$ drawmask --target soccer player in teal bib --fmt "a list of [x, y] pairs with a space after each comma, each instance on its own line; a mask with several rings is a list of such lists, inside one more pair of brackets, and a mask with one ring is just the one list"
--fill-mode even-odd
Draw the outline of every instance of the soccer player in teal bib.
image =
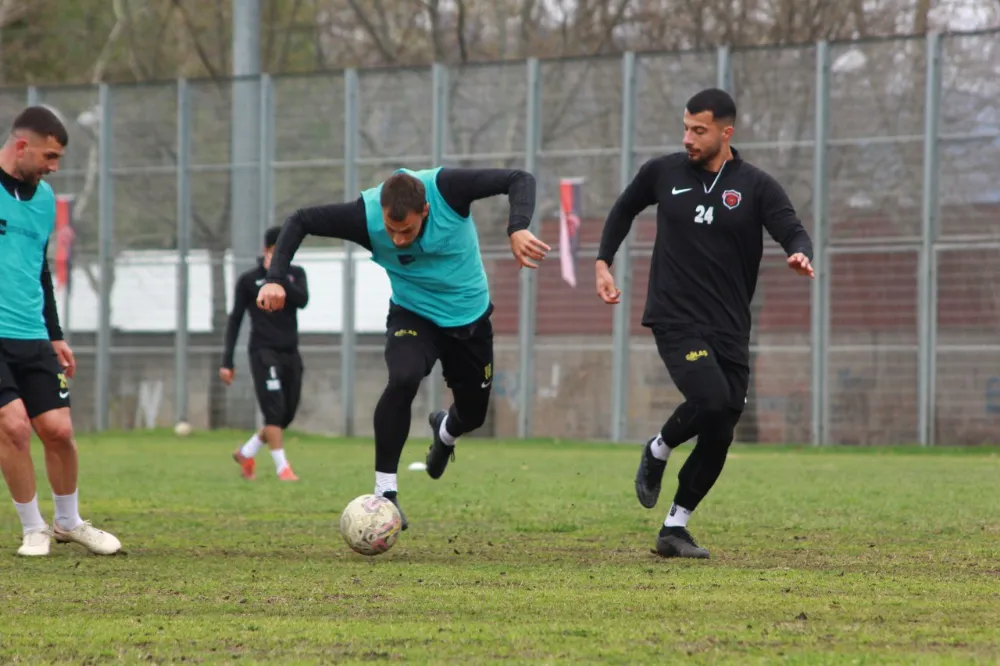
[[[293, 255], [306, 235], [341, 238], [358, 244], [372, 252], [372, 259], [387, 271], [392, 290], [387, 321], [385, 358], [390, 378], [374, 412], [376, 492], [398, 505], [396, 472], [411, 423], [411, 406], [421, 383], [438, 359], [454, 398], [451, 408], [431, 413], [429, 420], [434, 440], [426, 456], [428, 474], [435, 479], [443, 475], [449, 459], [454, 459], [455, 439], [482, 426], [486, 417], [493, 376], [493, 333], [490, 317], [493, 309], [471, 208], [472, 202], [506, 193], [510, 205], [507, 229], [512, 251], [521, 266], [535, 269], [550, 248], [528, 230], [535, 208], [535, 178], [525, 171], [501, 169], [465, 169], [441, 167], [418, 171], [401, 169], [351, 203], [334, 204], [297, 210], [282, 226], [265, 284], [258, 293], [258, 306], [267, 311], [282, 309], [287, 298], [283, 284]], [[409, 525], [404, 515], [403, 530]]]
[[[96, 554], [113, 554], [122, 547], [117, 538], [82, 521], [78, 509], [78, 457], [71, 421], [68, 382], [75, 374], [75, 358], [62, 337], [46, 255], [55, 220], [55, 199], [52, 189], [41, 178], [56, 171], [68, 140], [67, 130], [57, 116], [48, 108], [36, 106], [25, 109], [15, 120], [5, 143], [0, 150], [0, 247], [3, 257], [0, 268], [0, 404], [0, 466], [22, 524], [23, 542], [17, 554], [25, 556], [47, 556], [52, 536], [59, 542], [77, 542]], [[32, 427], [43, 442], [47, 472], [55, 503], [55, 517], [50, 527], [40, 513], [30, 443]]]

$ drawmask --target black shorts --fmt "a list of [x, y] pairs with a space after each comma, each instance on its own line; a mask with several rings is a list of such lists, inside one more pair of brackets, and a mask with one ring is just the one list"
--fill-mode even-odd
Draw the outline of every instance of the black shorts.
[[394, 374], [428, 376], [437, 360], [441, 360], [443, 377], [451, 390], [491, 392], [493, 378], [493, 332], [490, 316], [493, 309], [492, 304], [482, 316], [470, 325], [452, 328], [439, 327], [431, 321], [397, 305], [391, 303], [387, 320], [385, 356], [391, 379]]
[[742, 413], [746, 404], [750, 375], [748, 346], [735, 341], [727, 340], [720, 336], [688, 330], [656, 327], [653, 331], [658, 351], [666, 366], [672, 380], [687, 401], [703, 404], [729, 407]]
[[0, 408], [20, 398], [23, 402], [30, 419], [48, 411], [70, 406], [70, 393], [67, 379], [50, 340], [32, 340], [0, 339]]
[[265, 425], [287, 428], [294, 418], [300, 401], [303, 372], [303, 364], [300, 354], [296, 351], [281, 351], [265, 348], [256, 348], [249, 351], [250, 367], [258, 403], [263, 414]]

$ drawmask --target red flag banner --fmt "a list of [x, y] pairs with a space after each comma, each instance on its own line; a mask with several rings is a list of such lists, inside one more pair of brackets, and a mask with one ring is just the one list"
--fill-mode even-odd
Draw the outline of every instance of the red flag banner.
[[75, 232], [73, 228], [72, 213], [73, 200], [71, 196], [59, 195], [56, 199], [55, 238], [56, 242], [55, 261], [55, 284], [68, 289], [71, 277], [73, 248]]
[[572, 286], [576, 287], [576, 277], [575, 268], [579, 244], [580, 227], [581, 223], [580, 212], [583, 178], [562, 178], [560, 182], [560, 235], [559, 246], [561, 270], [563, 280]]

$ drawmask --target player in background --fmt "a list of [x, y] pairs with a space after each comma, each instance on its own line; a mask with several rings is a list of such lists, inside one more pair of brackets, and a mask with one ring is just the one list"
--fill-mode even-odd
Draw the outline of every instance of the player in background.
[[635, 481], [636, 494], [643, 507], [652, 508], [657, 503], [662, 478], [671, 450], [697, 436], [693, 450], [679, 471], [676, 495], [656, 541], [660, 556], [707, 558], [710, 552], [698, 546], [687, 529], [688, 519], [721, 475], [736, 425], [745, 406], [749, 382], [750, 305], [756, 286], [763, 249], [763, 229], [786, 251], [788, 266], [798, 274], [813, 277], [812, 244], [783, 189], [772, 176], [745, 161], [730, 144], [736, 117], [736, 104], [725, 91], [707, 88], [689, 99], [683, 118], [685, 151], [654, 158], [645, 163], [611, 209], [604, 227], [595, 271], [598, 296], [608, 304], [618, 304], [620, 295], [609, 268], [635, 217], [649, 206], [657, 205], [657, 226], [642, 324], [651, 329], [661, 358], [684, 400], [658, 433], [645, 443]]
[[256, 266], [240, 275], [234, 288], [234, 301], [225, 332], [223, 360], [219, 373], [222, 380], [228, 387], [234, 380], [234, 350], [245, 311], [249, 310], [251, 325], [248, 354], [257, 400], [264, 417], [264, 426], [233, 454], [234, 460], [240, 465], [243, 477], [249, 480], [255, 479], [255, 457], [265, 442], [270, 450], [279, 480], [298, 481], [285, 455], [283, 435], [296, 414], [300, 398], [303, 373], [303, 364], [298, 348], [298, 311], [307, 305], [309, 297], [305, 270], [298, 266], [289, 266], [283, 281], [289, 307], [279, 311], [267, 312], [253, 306], [270, 266], [280, 227], [271, 227], [265, 233], [263, 255], [259, 257]]
[[[513, 254], [521, 267], [535, 268], [550, 248], [528, 231], [535, 207], [535, 178], [522, 170], [437, 168], [419, 171], [400, 169], [379, 185], [364, 191], [356, 201], [302, 209], [292, 215], [281, 230], [265, 286], [259, 292], [257, 304], [267, 311], [281, 310], [287, 298], [282, 283], [290, 261], [306, 234], [349, 240], [372, 252], [372, 259], [387, 271], [392, 290], [387, 321], [385, 356], [389, 381], [374, 410], [375, 456], [375, 492], [398, 505], [397, 468], [410, 429], [412, 404], [421, 383], [439, 359], [454, 401], [449, 409], [431, 413], [429, 420], [434, 440], [426, 456], [427, 472], [435, 480], [443, 474], [459, 437], [482, 426], [487, 413], [493, 375], [493, 332], [490, 317], [493, 309], [471, 209], [472, 202], [506, 193], [510, 205], [507, 229]], [[404, 514], [403, 529], [409, 526]]]
[[[42, 178], [57, 171], [68, 140], [66, 128], [57, 116], [46, 107], [34, 106], [24, 109], [16, 118], [0, 153], [0, 251], [4, 255], [0, 265], [0, 401], [0, 465], [22, 525], [23, 542], [17, 553], [23, 556], [44, 556], [50, 553], [51, 540], [79, 543], [95, 554], [108, 555], [118, 552], [122, 546], [115, 536], [95, 528], [80, 517], [78, 505], [78, 455], [71, 418], [69, 380], [74, 376], [76, 366], [73, 352], [63, 340], [47, 258], [47, 243], [54, 229], [56, 206], [52, 189]], [[44, 446], [46, 469], [54, 500], [55, 514], [51, 526], [43, 519], [39, 507], [34, 464], [30, 452], [32, 428]]]

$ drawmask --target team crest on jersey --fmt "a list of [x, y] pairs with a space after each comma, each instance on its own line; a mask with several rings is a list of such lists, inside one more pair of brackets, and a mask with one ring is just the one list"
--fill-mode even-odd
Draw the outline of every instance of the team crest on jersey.
[[733, 210], [740, 204], [742, 197], [741, 193], [735, 190], [727, 190], [722, 193], [722, 199], [723, 203], [729, 210]]

